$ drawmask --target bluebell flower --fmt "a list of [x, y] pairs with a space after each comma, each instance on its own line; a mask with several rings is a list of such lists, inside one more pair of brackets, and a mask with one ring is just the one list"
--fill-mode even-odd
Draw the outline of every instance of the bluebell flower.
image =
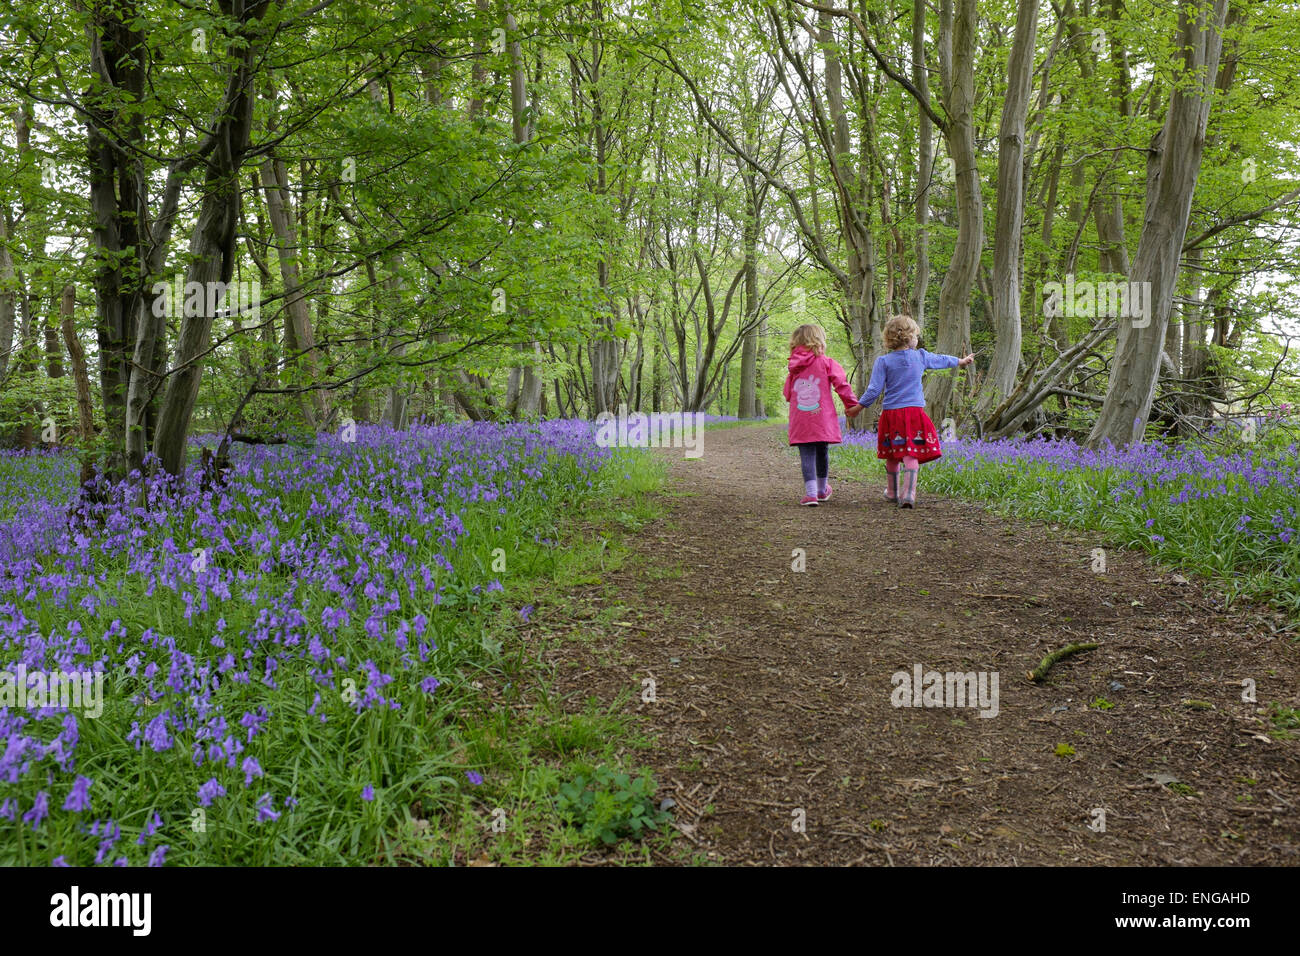
[[272, 822], [279, 819], [281, 814], [272, 808], [272, 799], [270, 793], [265, 793], [257, 800], [257, 818], [258, 822]]
[[77, 775], [71, 790], [63, 805], [63, 810], [73, 812], [82, 812], [90, 809], [90, 802], [88, 794], [92, 782], [88, 777]]
[[32, 809], [23, 815], [22, 820], [31, 824], [33, 830], [37, 829], [42, 821], [49, 816], [49, 803], [47, 793], [42, 790], [37, 793]]
[[198, 798], [201, 805], [205, 807], [210, 806], [215, 799], [226, 795], [226, 791], [216, 778], [212, 778], [201, 786], [198, 791]]
[[146, 842], [161, 826], [163, 821], [159, 815], [155, 812], [142, 830], [137, 840], [137, 845], [143, 846]]

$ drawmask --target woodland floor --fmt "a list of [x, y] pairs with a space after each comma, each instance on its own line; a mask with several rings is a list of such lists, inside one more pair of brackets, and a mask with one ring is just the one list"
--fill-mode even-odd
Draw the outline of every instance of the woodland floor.
[[[1212, 589], [1163, 569], [1138, 553], [1107, 549], [1107, 573], [1091, 571], [1093, 539], [1080, 532], [999, 517], [972, 503], [926, 495], [923, 467], [918, 509], [906, 512], [881, 499], [881, 482], [840, 478], [831, 451], [832, 500], [815, 509], [797, 506], [802, 483], [782, 426], [747, 426], [707, 431], [701, 459], [685, 460], [680, 449], [656, 451], [671, 462], [663, 516], [631, 535], [628, 560], [573, 596], [568, 621], [547, 623], [570, 636], [547, 651], [571, 709], [592, 698], [636, 712], [654, 746], [634, 758], [652, 770], [682, 835], [654, 858], [661, 863], [930, 865], [1014, 864], [1113, 865], [1300, 864], [1300, 738], [1273, 740], [1256, 708], [1278, 699], [1293, 707], [1300, 682], [1300, 647], [1279, 614], [1250, 606], [1225, 610]], [[920, 663], [929, 671], [998, 671], [1000, 713], [985, 720], [973, 709], [893, 707], [891, 675]], [[1025, 677], [1047, 652], [1072, 641], [1097, 641], [1099, 649], [1058, 663], [1041, 686]], [[1241, 702], [1243, 677], [1256, 680], [1259, 705]], [[790, 570], [795, 548], [806, 549], [806, 572]], [[1094, 808], [1105, 808], [1105, 833], [1090, 829]], [[645, 677], [655, 680], [655, 703], [641, 700]], [[806, 814], [806, 833], [791, 827], [799, 808]], [[1211, 702], [1214, 709], [1193, 709], [1188, 699]]]

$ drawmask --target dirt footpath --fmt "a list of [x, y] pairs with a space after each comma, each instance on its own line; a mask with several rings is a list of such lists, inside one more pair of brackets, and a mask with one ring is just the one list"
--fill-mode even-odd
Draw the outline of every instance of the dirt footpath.
[[[693, 852], [672, 857], [731, 864], [971, 865], [976, 864], [1300, 864], [1300, 739], [1273, 740], [1256, 709], [1276, 700], [1295, 707], [1300, 683], [1300, 649], [1278, 615], [1249, 607], [1223, 613], [1213, 592], [1125, 551], [1107, 550], [1105, 573], [1093, 572], [1096, 541], [1079, 532], [999, 518], [975, 504], [930, 496], [922, 472], [918, 510], [902, 510], [881, 500], [881, 483], [841, 479], [831, 451], [832, 500], [817, 508], [799, 507], [799, 467], [780, 426], [750, 426], [708, 431], [700, 460], [671, 451], [668, 515], [634, 535], [632, 559], [581, 596], [618, 619], [580, 624], [589, 640], [564, 642], [553, 654], [574, 707], [591, 696], [635, 710], [658, 745], [634, 759], [651, 767]], [[983, 675], [983, 706], [897, 706], [930, 672]], [[1041, 685], [1025, 677], [1048, 651], [1082, 640], [1100, 647], [1059, 663]], [[957, 705], [946, 682], [934, 689], [929, 701]], [[1258, 705], [1242, 702], [1244, 678], [1255, 682]]]

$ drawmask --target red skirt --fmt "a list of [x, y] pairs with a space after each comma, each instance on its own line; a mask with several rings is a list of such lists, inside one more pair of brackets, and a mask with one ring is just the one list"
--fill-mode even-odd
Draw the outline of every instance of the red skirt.
[[923, 463], [941, 457], [939, 437], [933, 423], [922, 407], [906, 407], [884, 410], [880, 417], [877, 430], [878, 436], [878, 459], [901, 461], [907, 457], [912, 457]]

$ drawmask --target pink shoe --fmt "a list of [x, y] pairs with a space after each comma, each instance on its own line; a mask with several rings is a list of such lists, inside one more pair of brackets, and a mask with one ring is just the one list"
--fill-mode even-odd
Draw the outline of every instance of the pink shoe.
[[799, 504], [806, 506], [818, 506], [818, 500], [817, 496], [811, 495], [805, 495]]
[[832, 488], [828, 482], [824, 493], [819, 493], [817, 496], [818, 501], [826, 501], [830, 499], [832, 495]]

